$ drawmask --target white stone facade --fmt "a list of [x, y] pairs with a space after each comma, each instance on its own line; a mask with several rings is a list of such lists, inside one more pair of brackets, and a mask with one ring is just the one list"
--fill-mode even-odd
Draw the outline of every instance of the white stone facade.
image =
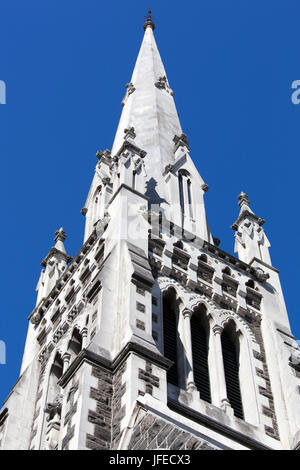
[[[264, 221], [253, 213], [246, 194], [239, 195], [240, 215], [234, 224], [236, 257], [221, 250], [209, 230], [205, 212], [204, 195], [208, 188], [193, 164], [186, 135], [182, 132], [171, 89], [154, 39], [152, 19], [145, 22], [145, 35], [131, 80], [126, 87], [122, 113], [112, 150], [97, 153], [98, 162], [83, 213], [86, 219], [84, 244], [73, 260], [64, 249], [65, 234], [63, 228], [56, 232], [55, 245], [43, 261], [36, 306], [31, 314], [20, 377], [0, 412], [0, 449], [205, 449], [295, 449], [299, 447], [300, 411], [300, 371], [299, 348], [291, 332], [277, 269], [272, 266], [269, 254], [269, 242], [262, 227]], [[175, 330], [167, 331], [167, 309], [174, 311]]]

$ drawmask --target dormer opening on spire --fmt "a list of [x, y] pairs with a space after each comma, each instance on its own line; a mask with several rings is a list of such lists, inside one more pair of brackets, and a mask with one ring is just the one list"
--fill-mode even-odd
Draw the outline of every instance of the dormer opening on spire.
[[189, 173], [185, 170], [180, 170], [178, 174], [179, 193], [179, 197], [182, 217], [183, 218], [187, 216], [193, 219], [193, 208], [192, 187], [191, 178]]

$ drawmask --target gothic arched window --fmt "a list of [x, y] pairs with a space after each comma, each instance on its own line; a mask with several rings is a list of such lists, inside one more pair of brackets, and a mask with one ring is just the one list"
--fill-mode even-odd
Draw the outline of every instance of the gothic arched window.
[[179, 193], [180, 205], [182, 214], [183, 216], [185, 212], [184, 207], [184, 196], [183, 181], [183, 177], [181, 173], [180, 173], [178, 178], [179, 184]]
[[82, 349], [82, 337], [77, 328], [75, 328], [72, 335], [70, 342], [69, 340], [68, 351], [71, 355], [71, 362], [75, 359]]
[[102, 188], [100, 185], [95, 192], [94, 196], [93, 215], [93, 223], [97, 222], [99, 220], [100, 216], [100, 208], [101, 202]]
[[59, 394], [60, 392], [60, 388], [58, 384], [58, 382], [61, 377], [63, 373], [63, 362], [59, 354], [56, 354], [55, 358], [50, 371], [49, 379], [49, 383], [47, 397], [47, 402], [53, 402]]
[[174, 363], [172, 367], [168, 370], [167, 375], [167, 381], [172, 384], [178, 386], [178, 365], [177, 342], [177, 331], [178, 317], [176, 305], [176, 297], [175, 292], [172, 290], [166, 293], [163, 298], [163, 328], [164, 350], [164, 356], [169, 359]]
[[240, 419], [244, 419], [244, 414], [241, 393], [239, 375], [239, 346], [238, 341], [235, 334], [233, 333], [232, 329], [227, 327], [223, 331], [221, 337], [223, 358], [225, 378], [226, 383], [227, 397], [234, 411], [234, 415]]
[[229, 275], [227, 276], [232, 276], [231, 271], [229, 267], [225, 267], [222, 271], [223, 273]]
[[193, 218], [193, 213], [192, 200], [191, 185], [191, 181], [189, 178], [187, 181], [188, 203], [189, 205], [189, 213], [191, 218]]
[[[185, 170], [181, 170], [179, 173], [178, 177], [179, 189], [179, 197], [180, 205], [182, 216], [183, 216], [187, 213], [192, 219], [193, 217], [193, 209], [192, 204], [193, 206], [192, 195], [192, 190], [191, 186], [192, 186], [191, 180], [189, 176], [189, 173]], [[186, 207], [188, 206], [188, 212], [186, 208]]]
[[255, 289], [255, 284], [253, 280], [251, 279], [249, 279], [245, 284], [246, 286], [251, 288], [254, 289]]
[[210, 383], [208, 363], [208, 331], [201, 317], [201, 311], [199, 310], [194, 313], [191, 318], [191, 327], [192, 349], [193, 365], [194, 381], [198, 391], [200, 392], [200, 398], [210, 403], [211, 403], [211, 398]]

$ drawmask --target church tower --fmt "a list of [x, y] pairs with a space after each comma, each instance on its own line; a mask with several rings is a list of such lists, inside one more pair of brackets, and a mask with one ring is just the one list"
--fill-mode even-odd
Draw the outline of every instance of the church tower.
[[74, 259], [68, 255], [64, 245], [66, 237], [63, 227], [56, 232], [55, 243], [41, 264], [43, 268], [37, 287], [37, 302], [30, 318], [20, 377], [0, 411], [0, 449], [74, 449], [181, 449], [295, 449], [300, 447], [300, 350], [291, 332], [277, 269], [272, 265], [269, 253], [270, 244], [263, 228], [264, 221], [252, 211], [247, 193], [238, 195], [240, 212], [232, 227], [235, 232], [235, 256], [223, 251], [210, 231], [205, 212], [204, 196], [208, 189], [191, 159], [188, 138], [181, 128], [172, 90], [154, 38], [155, 27], [150, 12], [144, 27], [144, 37], [131, 80], [126, 86], [121, 117], [111, 150], [98, 151], [94, 177], [82, 213], [85, 218], [84, 243]]

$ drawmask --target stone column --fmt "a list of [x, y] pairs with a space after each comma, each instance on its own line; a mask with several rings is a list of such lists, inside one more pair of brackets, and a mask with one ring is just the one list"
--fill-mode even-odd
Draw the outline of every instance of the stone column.
[[87, 327], [83, 327], [85, 328], [82, 328], [81, 333], [80, 331], [82, 338], [82, 349], [85, 349], [87, 345], [87, 337], [88, 331]]
[[194, 380], [193, 362], [192, 351], [192, 346], [191, 325], [191, 321], [192, 311], [186, 310], [183, 313], [184, 323], [183, 321], [184, 335], [184, 343], [185, 341], [184, 347], [186, 356], [185, 358], [186, 380], [186, 387], [188, 392], [191, 392], [197, 389]]
[[62, 357], [63, 363], [63, 374], [65, 373], [69, 365], [71, 357], [71, 354], [67, 352], [65, 353], [64, 353]]
[[212, 344], [215, 354], [215, 364], [217, 381], [216, 385], [218, 393], [217, 394], [218, 398], [217, 403], [213, 403], [217, 406], [220, 407], [230, 415], [232, 415], [233, 411], [230, 405], [230, 403], [227, 397], [227, 393], [225, 376], [223, 358], [221, 339], [221, 335], [223, 330], [222, 326], [216, 325], [212, 328], [213, 333], [212, 338]]

